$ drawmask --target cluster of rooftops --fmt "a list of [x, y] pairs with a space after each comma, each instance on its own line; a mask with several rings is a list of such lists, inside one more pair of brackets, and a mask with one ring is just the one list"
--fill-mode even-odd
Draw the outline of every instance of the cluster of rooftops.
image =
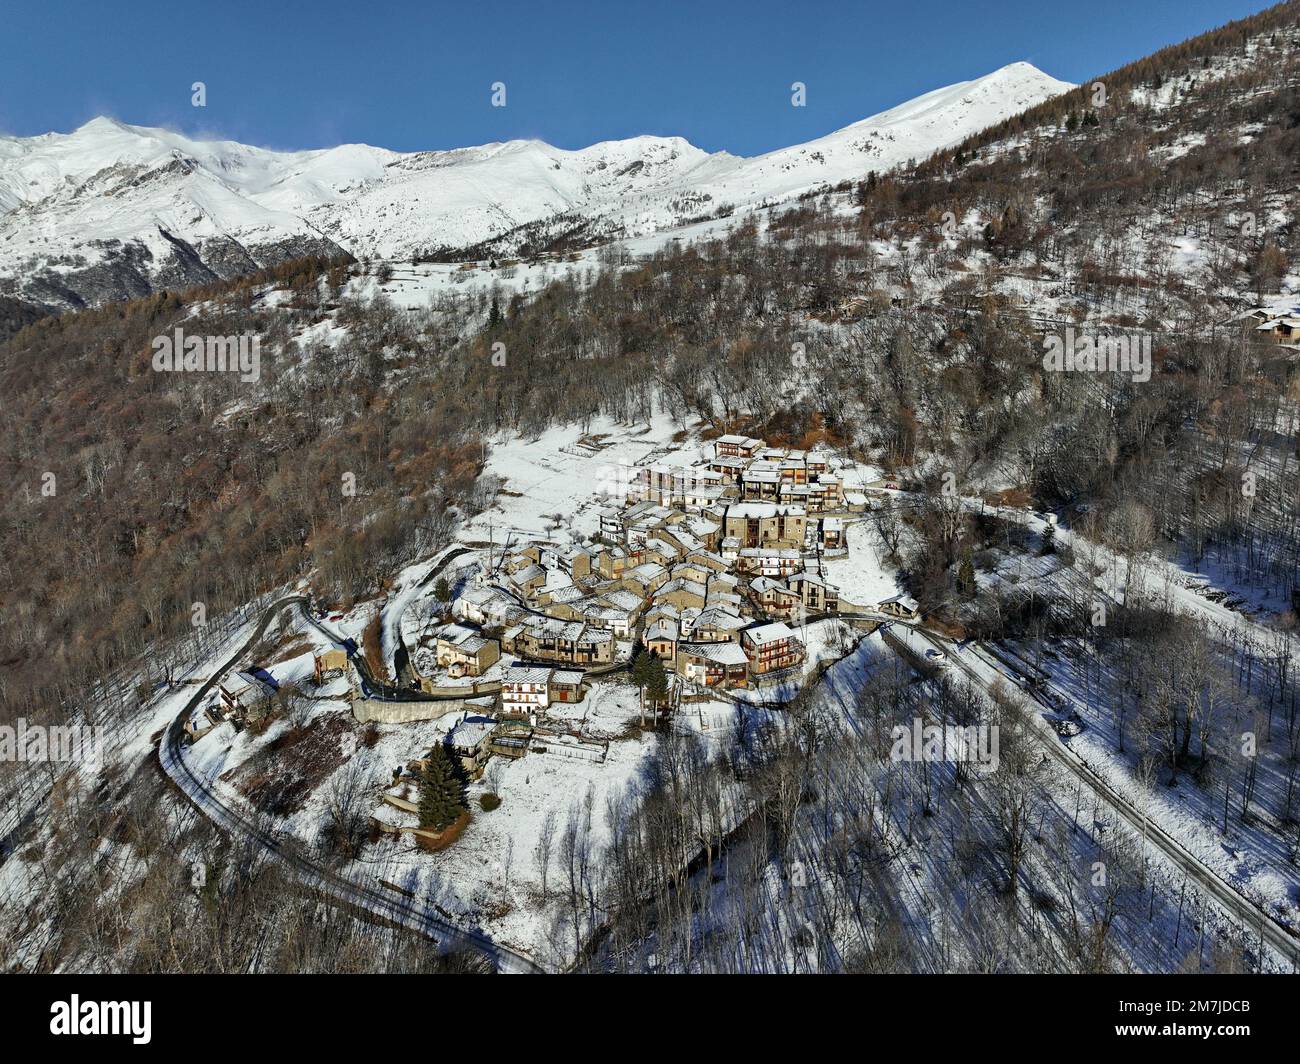
[[[484, 634], [531, 667], [615, 668], [637, 638], [683, 679], [708, 686], [745, 686], [768, 674], [783, 674], [803, 662], [804, 646], [791, 626], [839, 611], [839, 591], [822, 575], [822, 558], [847, 553], [844, 518], [866, 508], [865, 496], [845, 492], [829, 451], [770, 448], [759, 438], [731, 435], [716, 439], [710, 457], [691, 466], [643, 466], [629, 479], [626, 498], [601, 510], [594, 538], [567, 551], [537, 543], [493, 559], [474, 585], [460, 592], [452, 608], [459, 621], [480, 625]], [[815, 489], [789, 502], [788, 487]]]

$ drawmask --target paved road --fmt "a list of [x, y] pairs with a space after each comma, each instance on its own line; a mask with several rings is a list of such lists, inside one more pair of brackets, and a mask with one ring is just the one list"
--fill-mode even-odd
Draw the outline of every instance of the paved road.
[[[1023, 688], [1013, 680], [1009, 669], [996, 653], [982, 644], [975, 644], [983, 661], [1002, 675], [1011, 691], [1030, 698], [1037, 704], [1029, 715], [1033, 728], [1032, 735], [1052, 759], [1094, 792], [1126, 821], [1133, 832], [1146, 838], [1176, 866], [1195, 882], [1244, 928], [1248, 928], [1282, 956], [1291, 959], [1294, 968], [1300, 968], [1300, 934], [1277, 921], [1265, 910], [1237, 891], [1156, 823], [1138, 806], [1118, 792], [1062, 742], [1056, 732], [1037, 710], [1037, 705], [1055, 713], [1057, 708], [1036, 690]], [[919, 623], [888, 618], [887, 623], [912, 630], [943, 652], [945, 658], [985, 691], [993, 685], [963, 659], [963, 654], [950, 640], [927, 629]], [[739, 705], [763, 708], [780, 708], [784, 703], [748, 701], [726, 692], [714, 692]], [[813, 680], [819, 683], [830, 671], [825, 668]]]
[[[396, 898], [340, 877], [310, 860], [216, 797], [188, 767], [180, 753], [184, 719], [245, 651], [255, 643], [278, 610], [289, 604], [306, 605], [303, 596], [292, 596], [270, 606], [250, 641], [204, 684], [168, 728], [159, 747], [164, 769], [199, 808], [227, 831], [255, 838], [310, 886], [336, 898], [433, 937], [441, 935], [486, 955], [501, 970], [542, 971], [532, 960], [501, 947], [479, 932], [458, 928], [406, 898]], [[1300, 961], [1300, 937], [1234, 889], [1111, 786], [1065, 746], [1038, 712], [1030, 713], [1035, 735], [1048, 755], [1097, 794], [1128, 822], [1130, 829], [1148, 839], [1242, 925], [1250, 928], [1281, 955]], [[986, 691], [991, 684], [963, 660], [960, 652], [948, 640], [914, 623], [892, 619], [889, 623], [912, 629], [943, 651], [949, 660]], [[408, 695], [416, 694], [376, 684], [359, 653], [352, 658], [365, 683]], [[303, 610], [305, 618], [332, 641], [340, 638]], [[996, 655], [986, 650], [986, 663], [1006, 675]], [[1027, 694], [1050, 710], [1054, 708], [1031, 690]], [[820, 682], [830, 671], [820, 671], [814, 682]], [[741, 705], [756, 705], [743, 699], [729, 698]], [[421, 700], [437, 700], [440, 696], [423, 695]]]
[[305, 612], [306, 597], [294, 595], [275, 602], [267, 609], [252, 636], [199, 688], [165, 730], [159, 745], [159, 759], [164, 771], [199, 810], [227, 833], [253, 840], [291, 872], [300, 883], [338, 902], [355, 907], [441, 942], [474, 951], [487, 958], [499, 972], [539, 973], [545, 970], [525, 956], [501, 946], [477, 930], [459, 927], [412, 899], [371, 888], [329, 870], [311, 859], [295, 841], [275, 834], [217, 795], [205, 780], [191, 769], [184, 759], [183, 727], [186, 719], [227, 672], [254, 646], [279, 610], [296, 604], [313, 624], [318, 623]]
[[[1058, 764], [1092, 790], [1127, 821], [1131, 830], [1147, 839], [1245, 928], [1249, 928], [1282, 956], [1290, 958], [1294, 967], [1300, 964], [1300, 935], [1288, 928], [1232, 887], [1170, 835], [1143, 810], [1115, 789], [1061, 741], [1056, 732], [1036, 709], [1040, 706], [1053, 713], [1058, 711], [1040, 692], [1020, 687], [1009, 678], [1005, 664], [993, 650], [980, 643], [975, 643], [983, 661], [1009, 679], [1010, 690], [1037, 703], [1028, 715], [1034, 729], [1033, 734], [1047, 754]], [[916, 631], [945, 653], [946, 659], [987, 691], [989, 683], [963, 659], [962, 653], [945, 638], [913, 626]]]

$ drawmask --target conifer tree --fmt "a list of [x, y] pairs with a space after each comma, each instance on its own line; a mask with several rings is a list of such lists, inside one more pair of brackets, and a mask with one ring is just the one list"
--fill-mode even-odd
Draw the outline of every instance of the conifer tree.
[[654, 652], [650, 652], [644, 656], [648, 659], [645, 668], [645, 683], [647, 697], [652, 704], [658, 705], [667, 700], [668, 692], [668, 678], [662, 661]]
[[446, 748], [440, 743], [432, 749], [420, 777], [419, 821], [421, 827], [441, 831], [457, 820], [466, 810], [462, 784]]
[[1040, 554], [1045, 556], [1053, 554], [1056, 550], [1055, 533], [1055, 526], [1048, 524], [1044, 530], [1042, 538]]
[[958, 591], [966, 598], [974, 598], [978, 590], [971, 554], [967, 551], [960, 565], [957, 576]]

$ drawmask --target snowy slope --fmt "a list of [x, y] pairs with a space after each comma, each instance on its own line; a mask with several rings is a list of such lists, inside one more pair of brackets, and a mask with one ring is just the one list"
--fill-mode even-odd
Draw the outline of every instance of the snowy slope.
[[70, 133], [0, 139], [0, 292], [61, 306], [143, 294], [154, 288], [233, 276], [297, 254], [349, 252], [357, 256], [407, 260], [418, 254], [514, 253], [569, 231], [592, 241], [645, 235], [724, 208], [737, 211], [916, 160], [1071, 87], [1019, 62], [981, 78], [943, 88], [813, 141], [752, 158], [705, 152], [680, 138], [643, 136], [569, 152], [532, 139], [448, 151], [403, 153], [362, 145], [282, 153], [227, 141], [197, 141], [173, 132], [98, 118]]

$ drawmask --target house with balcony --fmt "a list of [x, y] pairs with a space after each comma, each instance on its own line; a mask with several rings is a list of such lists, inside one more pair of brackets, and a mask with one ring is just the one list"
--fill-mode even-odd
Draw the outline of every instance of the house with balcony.
[[741, 646], [748, 657], [751, 674], [758, 676], [782, 671], [799, 665], [804, 660], [804, 648], [792, 629], [785, 622], [777, 621], [745, 629], [741, 634]]
[[502, 676], [499, 696], [502, 716], [510, 719], [523, 720], [532, 719], [544, 713], [549, 703], [550, 682], [554, 669], [545, 666], [516, 664], [506, 669]]
[[836, 587], [814, 573], [805, 572], [792, 575], [786, 581], [787, 586], [798, 595], [807, 614], [837, 613], [839, 609], [839, 595]]
[[733, 642], [716, 642], [712, 643], [678, 643], [675, 666], [677, 673], [686, 681], [707, 687], [740, 688], [748, 686], [749, 676], [749, 659], [742, 647]]

